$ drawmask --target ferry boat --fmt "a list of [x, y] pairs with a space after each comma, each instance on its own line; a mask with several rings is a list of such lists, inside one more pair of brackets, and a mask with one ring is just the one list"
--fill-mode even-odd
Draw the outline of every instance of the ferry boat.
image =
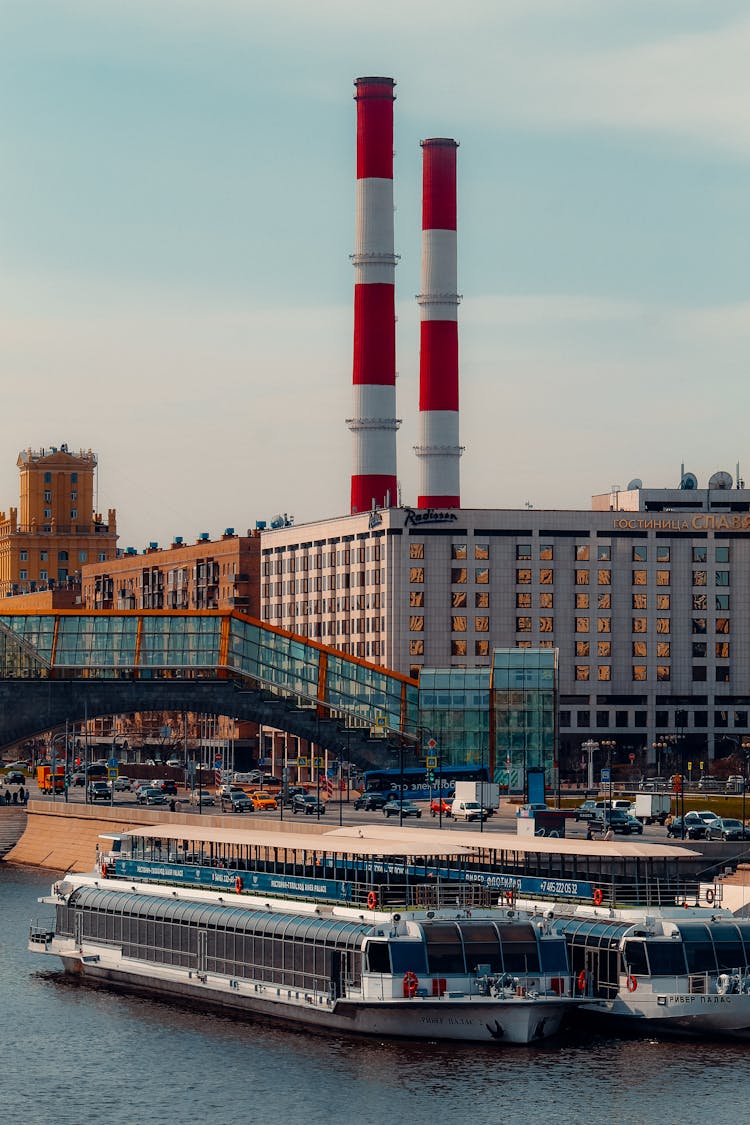
[[567, 1014], [585, 1002], [570, 972], [566, 939], [544, 918], [527, 916], [498, 898], [495, 890], [457, 877], [475, 862], [473, 850], [446, 836], [400, 833], [384, 840], [291, 832], [207, 828], [173, 823], [102, 835], [94, 872], [66, 875], [42, 901], [56, 907], [53, 925], [31, 925], [29, 949], [60, 958], [66, 971], [90, 982], [247, 1014], [266, 1015], [321, 1029], [379, 1036], [524, 1044], [554, 1035]]

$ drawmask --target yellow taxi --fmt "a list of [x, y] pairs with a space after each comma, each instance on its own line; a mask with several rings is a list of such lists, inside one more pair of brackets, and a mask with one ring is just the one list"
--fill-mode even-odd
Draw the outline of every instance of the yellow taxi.
[[268, 793], [259, 791], [250, 794], [250, 798], [252, 802], [255, 811], [276, 810], [278, 806], [276, 799]]

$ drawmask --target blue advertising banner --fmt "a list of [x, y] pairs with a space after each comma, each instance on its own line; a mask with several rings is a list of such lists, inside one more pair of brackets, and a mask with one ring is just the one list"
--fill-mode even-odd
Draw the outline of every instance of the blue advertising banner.
[[230, 869], [161, 863], [157, 861], [116, 859], [114, 875], [132, 879], [143, 878], [167, 883], [235, 890], [235, 884], [238, 877], [242, 880], [243, 890], [250, 893], [273, 893], [311, 898], [351, 901], [352, 888], [350, 883], [318, 878], [311, 878], [279, 874], [246, 872]]
[[572, 879], [543, 878], [505, 874], [493, 874], [482, 872], [466, 872], [464, 881], [476, 883], [505, 892], [511, 892], [521, 896], [543, 896], [566, 897], [580, 899], [592, 898], [594, 887], [590, 882]]

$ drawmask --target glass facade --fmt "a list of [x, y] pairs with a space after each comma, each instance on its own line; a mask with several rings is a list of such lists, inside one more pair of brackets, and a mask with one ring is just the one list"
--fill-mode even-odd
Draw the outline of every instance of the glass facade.
[[491, 669], [423, 669], [420, 676], [419, 704], [423, 746], [430, 738], [434, 738], [440, 749], [441, 768], [452, 765], [489, 766], [489, 736]]

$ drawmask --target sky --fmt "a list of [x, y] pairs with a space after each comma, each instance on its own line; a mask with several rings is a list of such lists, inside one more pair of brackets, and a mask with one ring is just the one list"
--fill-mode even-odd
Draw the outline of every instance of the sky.
[[703, 484], [718, 469], [750, 475], [747, 445], [750, 272], [750, 6], [746, 0], [384, 0], [376, 5], [320, 0], [0, 0], [0, 363], [3, 389], [0, 509], [18, 505], [18, 451], [60, 445], [97, 451], [99, 511], [116, 508], [121, 548], [246, 528], [285, 512], [298, 523], [347, 513], [352, 459], [350, 435], [355, 174], [355, 77], [378, 74], [396, 79], [395, 149], [397, 345], [398, 471], [403, 503], [416, 501], [421, 200], [421, 138], [457, 138], [461, 401], [461, 494], [464, 507], [587, 509], [592, 495], [639, 478], [649, 487], [676, 486], [682, 463]]

